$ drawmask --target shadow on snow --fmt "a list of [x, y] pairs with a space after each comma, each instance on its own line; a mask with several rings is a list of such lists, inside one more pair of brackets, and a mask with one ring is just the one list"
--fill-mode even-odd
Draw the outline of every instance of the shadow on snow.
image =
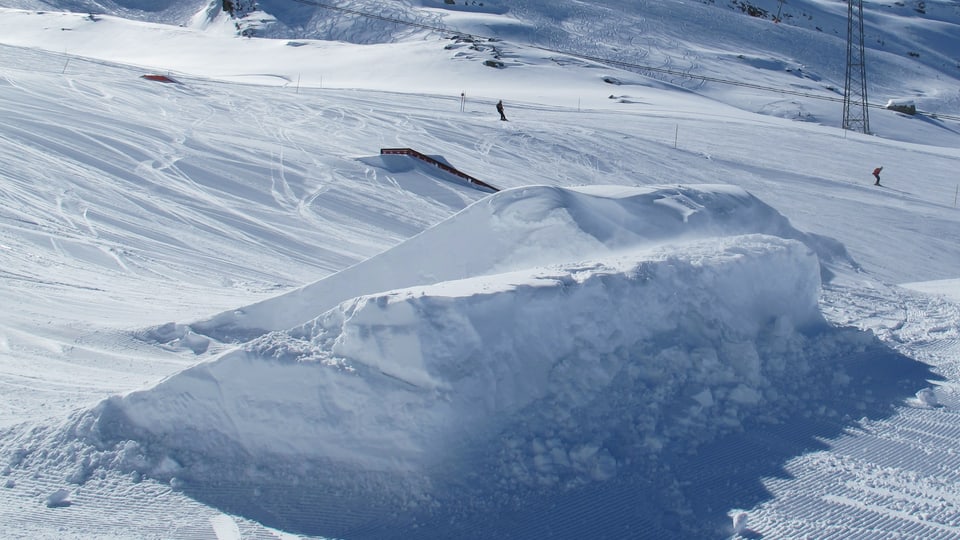
[[[741, 427], [710, 441], [675, 440], [655, 452], [630, 453], [631, 426], [622, 426], [622, 432], [604, 433], [618, 464], [612, 478], [571, 485], [532, 486], [518, 487], [502, 474], [510, 467], [501, 448], [504, 436], [522, 433], [550, 433], [550, 425], [529, 425], [539, 416], [529, 413], [494, 440], [465, 441], [439, 474], [428, 480], [381, 476], [363, 470], [345, 476], [341, 466], [336, 475], [364, 488], [357, 490], [345, 483], [340, 490], [325, 480], [330, 463], [243, 463], [243, 457], [215, 472], [205, 463], [202, 477], [186, 478], [185, 493], [200, 501], [279, 529], [303, 534], [352, 539], [421, 538], [651, 538], [696, 539], [728, 537], [732, 532], [730, 509], [748, 509], [772, 498], [763, 485], [763, 478], [788, 476], [784, 465], [794, 457], [829, 447], [824, 441], [839, 436], [865, 419], [877, 420], [891, 416], [905, 400], [937, 378], [929, 366], [895, 352], [865, 332], [848, 328], [831, 328], [817, 338], [869, 344], [821, 361], [837, 370], [816, 369], [792, 388], [776, 388], [784, 407], [770, 407], [741, 420]], [[409, 494], [427, 484], [429, 495], [422, 498], [371, 497], [379, 485], [393, 489], [399, 482]], [[604, 397], [616, 406], [622, 393], [614, 388]], [[760, 533], [746, 530], [740, 536], [761, 539]], [[582, 418], [585, 431], [598, 419]], [[189, 455], [177, 457], [189, 466]], [[836, 386], [838, 374], [847, 382]]]

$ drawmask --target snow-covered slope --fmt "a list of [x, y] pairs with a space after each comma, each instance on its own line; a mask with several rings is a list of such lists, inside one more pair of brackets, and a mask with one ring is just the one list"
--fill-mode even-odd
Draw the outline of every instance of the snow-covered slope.
[[[0, 6], [39, 10], [57, 9], [82, 13], [113, 14], [132, 19], [200, 28], [209, 33], [244, 34], [283, 40], [319, 40], [365, 44], [421, 43], [471, 35], [468, 48], [457, 50], [458, 57], [497, 62], [503, 68], [530, 66], [532, 56], [569, 64], [562, 52], [632, 65], [631, 71], [697, 92], [750, 111], [834, 125], [833, 110], [842, 99], [847, 55], [847, 3], [818, 0], [741, 0], [722, 2], [691, 0], [674, 2], [606, 0], [578, 2], [435, 0], [317, 2], [276, 0], [235, 0], [233, 14], [224, 11], [221, 1], [178, 0], [160, 3], [81, 0], [4, 0]], [[960, 62], [951, 52], [960, 48], [960, 10], [954, 0], [914, 1], [864, 3], [864, 41], [867, 48], [868, 96], [872, 104], [880, 108], [890, 100], [913, 100], [921, 110], [956, 116], [960, 102], [957, 86]], [[330, 53], [319, 62], [300, 62], [301, 71], [287, 75], [289, 83], [337, 59]], [[239, 50], [205, 63], [209, 68], [247, 56]], [[350, 55], [357, 63], [385, 69], [389, 63]], [[318, 86], [319, 81], [311, 77], [303, 82]], [[874, 130], [887, 136], [895, 136], [887, 130]], [[448, 91], [442, 83], [435, 90]]]
[[[876, 137], [840, 131], [835, 87], [842, 78], [844, 5], [820, 2], [784, 3], [781, 24], [769, 20], [779, 2], [758, 3], [762, 17], [747, 16], [736, 6], [694, 2], [484, 2], [344, 2], [338, 7], [380, 14], [380, 19], [299, 3], [261, 2], [259, 14], [237, 27], [214, 3], [37, 4], [21, 0], [0, 11], [0, 162], [0, 405], [0, 531], [9, 538], [249, 538], [333, 535], [351, 538], [741, 537], [800, 538], [953, 537], [960, 533], [957, 443], [960, 341], [956, 280], [960, 259], [956, 171], [960, 130], [954, 120], [871, 110]], [[866, 5], [869, 32], [885, 32], [871, 47], [872, 88], [944, 113], [956, 102], [956, 76], [941, 53], [955, 43], [956, 3]], [[413, 147], [503, 189], [492, 196], [423, 161], [378, 155], [383, 147]], [[684, 73], [807, 91], [814, 96], [775, 93], [688, 77]], [[662, 68], [630, 72], [582, 58], [586, 54]], [[440, 23], [503, 41], [456, 39], [428, 28]], [[280, 39], [238, 38], [247, 23]], [[510, 122], [499, 121], [492, 104], [503, 98]], [[874, 186], [869, 170], [884, 164], [883, 186]], [[170, 75], [172, 84], [141, 76]]]

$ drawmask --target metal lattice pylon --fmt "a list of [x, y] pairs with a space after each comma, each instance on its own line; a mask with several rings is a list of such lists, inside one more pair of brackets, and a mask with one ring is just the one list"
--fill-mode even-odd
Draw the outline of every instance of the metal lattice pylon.
[[869, 126], [864, 41], [862, 0], [848, 0], [847, 64], [844, 91], [843, 122], [843, 128], [869, 133]]

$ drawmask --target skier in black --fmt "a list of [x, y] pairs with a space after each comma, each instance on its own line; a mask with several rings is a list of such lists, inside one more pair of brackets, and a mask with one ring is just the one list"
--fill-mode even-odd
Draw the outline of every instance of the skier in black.
[[504, 111], [504, 107], [501, 99], [496, 105], [497, 110], [500, 115], [500, 119], [503, 121], [507, 121], [507, 119], [505, 116]]

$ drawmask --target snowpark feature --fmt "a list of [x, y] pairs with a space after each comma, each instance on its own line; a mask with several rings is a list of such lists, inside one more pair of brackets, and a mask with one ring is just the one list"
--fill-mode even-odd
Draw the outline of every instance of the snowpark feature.
[[391, 148], [389, 149], [381, 149], [380, 154], [387, 156], [392, 155], [409, 156], [434, 166], [461, 179], [466, 180], [471, 184], [492, 192], [500, 190], [457, 169], [451, 165], [441, 156], [429, 156], [415, 150], [408, 148]]
[[[808, 401], [831, 405], [830, 416], [851, 414], [842, 395], [858, 393], [848, 372], [873, 338], [858, 331], [832, 329], [819, 313], [820, 259], [804, 242], [755, 233], [777, 231], [786, 237], [805, 238], [770, 207], [732, 187], [633, 188], [612, 186], [572, 189], [542, 187], [518, 188], [489, 197], [391, 250], [307, 287], [231, 313], [239, 315], [217, 337], [263, 335], [238, 349], [174, 375], [153, 388], [110, 399], [72, 422], [65, 431], [80, 441], [67, 449], [81, 465], [75, 474], [84, 479], [104, 469], [166, 482], [203, 501], [278, 528], [308, 534], [347, 538], [430, 537], [485, 537], [509, 533], [481, 523], [491, 514], [508, 513], [533, 528], [556, 526], [535, 517], [544, 498], [560, 500], [617, 478], [618, 489], [648, 490], [652, 476], [660, 482], [680, 482], [667, 471], [678, 455], [695, 455], [702, 446], [750, 426], [786, 423]], [[677, 510], [670, 499], [613, 518], [579, 513], [576, 534], [640, 528], [689, 536], [718, 534], [717, 522], [663, 522]], [[931, 373], [908, 358], [892, 360], [911, 375], [890, 393], [904, 398]], [[442, 251], [447, 255], [406, 270], [390, 263]], [[283, 327], [317, 311], [320, 315], [283, 331], [267, 331], [264, 320]], [[66, 458], [55, 450], [42, 458], [56, 463]], [[305, 504], [311, 511], [288, 511]]]
[[[0, 386], [0, 531], [8, 538], [290, 538], [337, 534], [352, 538], [543, 538], [549, 537], [682, 538], [955, 538], [960, 528], [958, 261], [960, 229], [954, 203], [958, 132], [949, 121], [891, 114], [872, 118], [879, 137], [843, 133], [825, 103], [682, 82], [693, 92], [637, 75], [504, 42], [486, 43], [429, 39], [379, 43], [398, 29], [344, 18], [329, 27], [371, 47], [308, 40], [236, 39], [230, 20], [206, 19], [205, 29], [135, 23], [103, 15], [0, 11], [4, 27], [0, 79], [0, 198]], [[698, 2], [684, 3], [682, 26], [658, 3], [620, 3], [614, 18], [606, 5], [517, 2], [478, 14], [457, 6], [459, 23], [562, 42], [563, 49], [612, 52], [639, 35], [625, 29], [640, 22], [645, 53], [698, 73], [719, 72], [734, 79], [795, 83], [820, 92], [836, 80], [832, 7], [792, 2], [795, 25], [771, 23]], [[947, 111], [957, 79], [936, 66], [935, 33], [905, 42], [926, 23], [953, 24], [945, 4], [926, 2], [939, 20], [913, 15], [912, 7], [883, 6], [883, 27], [912, 28], [877, 48], [877, 87], [897, 96], [920, 90], [922, 108]], [[371, 153], [392, 146], [433, 149], [505, 190], [493, 196], [449, 181], [434, 167], [395, 163]], [[496, 121], [492, 105], [502, 97], [510, 104], [511, 124]], [[144, 72], [176, 74], [176, 86], [145, 82]], [[398, 7], [398, 13], [436, 21], [444, 12]], [[885, 163], [885, 188], [873, 188], [869, 169]], [[491, 70], [481, 63], [495, 48], [507, 69]], [[146, 19], [194, 10], [176, 2]]]
[[325, 311], [353, 297], [390, 290], [580, 260], [592, 257], [606, 257], [626, 249], [688, 239], [745, 234], [765, 234], [803, 240], [818, 252], [827, 264], [850, 264], [843, 249], [833, 240], [797, 232], [781, 214], [742, 190], [718, 185], [709, 189], [688, 187], [639, 188], [615, 187], [581, 188], [573, 191], [545, 186], [517, 188], [484, 200], [399, 245], [328, 278], [242, 309], [233, 309], [190, 325], [194, 332], [227, 342], [244, 341], [270, 331], [285, 330], [305, 323]]
[[[837, 356], [860, 349], [862, 338], [838, 341], [818, 312], [819, 265], [812, 251], [801, 243], [760, 235], [738, 236], [722, 223], [762, 225], [751, 211], [761, 204], [737, 191], [631, 189], [618, 187], [586, 193], [554, 189], [522, 188], [491, 197], [397, 248], [397, 259], [409, 259], [408, 251], [434, 252], [459, 242], [479, 253], [463, 266], [472, 269], [524, 267], [531, 261], [569, 260], [569, 246], [589, 259], [366, 294], [345, 301], [298, 327], [265, 335], [238, 350], [175, 375], [152, 389], [113, 399], [78, 421], [73, 431], [135, 471], [166, 482], [174, 478], [201, 500], [225, 482], [252, 490], [265, 479], [291, 497], [265, 503], [284, 507], [305, 499], [324, 509], [306, 523], [282, 523], [296, 531], [346, 538], [404, 536], [418, 522], [438, 538], [471, 533], [438, 529], [439, 524], [478, 519], [493, 512], [522, 512], [531, 500], [617, 477], [621, 469], [657, 468], [659, 453], [687, 452], [760, 416], [772, 422], [792, 409], [815, 377], [823, 399], [844, 390], [848, 381], [838, 376]], [[363, 279], [363, 266], [348, 269], [309, 288], [270, 302], [273, 313], [293, 313], [302, 301], [322, 312], [328, 295], [317, 292], [345, 282], [380, 287]], [[567, 244], [539, 237], [537, 253], [503, 253], [522, 245], [498, 231], [569, 239]], [[442, 257], [417, 269], [425, 275], [449, 274]], [[280, 478], [297, 478], [307, 470], [311, 485], [280, 486]], [[620, 526], [654, 519], [658, 513], [630, 515]], [[368, 513], [349, 522], [345, 516], [362, 501]], [[371, 265], [390, 269], [391, 249]], [[583, 531], [598, 530], [599, 523], [584, 518]], [[698, 209], [697, 199], [721, 201]], [[701, 230], [735, 234], [714, 238]], [[565, 248], [557, 254], [543, 248], [555, 245]], [[701, 233], [682, 234], [685, 224]], [[635, 212], [660, 206], [663, 212]], [[91, 467], [105, 459], [92, 455]]]

